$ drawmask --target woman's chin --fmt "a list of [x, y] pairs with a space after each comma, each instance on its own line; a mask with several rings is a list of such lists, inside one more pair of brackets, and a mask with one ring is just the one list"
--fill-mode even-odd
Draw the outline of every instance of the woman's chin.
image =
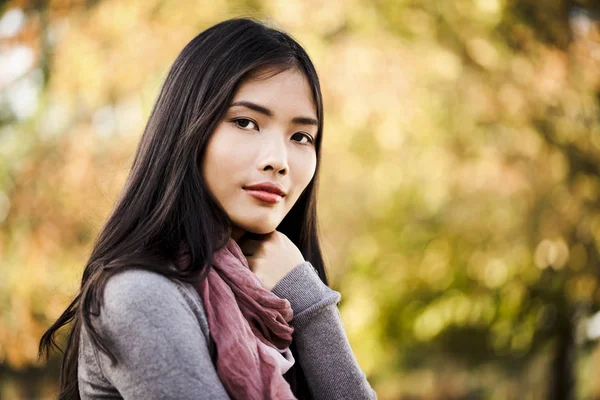
[[253, 229], [249, 229], [248, 232], [256, 234], [261, 235], [267, 234], [273, 232], [276, 228], [276, 226], [272, 227], [264, 227]]
[[272, 232], [276, 229], [277, 225], [278, 224], [263, 224], [265, 223], [261, 224], [250, 225], [243, 228], [246, 232], [254, 234], [261, 235], [267, 234]]
[[257, 234], [267, 234], [275, 231], [283, 218], [279, 218], [279, 216], [273, 215], [275, 213], [268, 214], [260, 213], [256, 213], [252, 218], [248, 218], [248, 215], [241, 216], [238, 218], [234, 217], [230, 217], [234, 227], [245, 232]]

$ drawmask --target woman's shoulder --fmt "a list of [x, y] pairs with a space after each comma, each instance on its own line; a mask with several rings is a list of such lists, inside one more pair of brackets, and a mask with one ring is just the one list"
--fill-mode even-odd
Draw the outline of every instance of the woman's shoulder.
[[[87, 398], [114, 395], [116, 387], [124, 398], [149, 398], [144, 393], [175, 393], [196, 384], [211, 372], [206, 370], [212, 365], [214, 352], [211, 348], [208, 324], [200, 297], [191, 285], [167, 278], [159, 273], [140, 269], [128, 269], [107, 278], [99, 316], [92, 318], [93, 324], [103, 338], [108, 340], [108, 346], [119, 363], [114, 366], [106, 353], [100, 351], [90, 339], [87, 329], [83, 324], [80, 336], [80, 351], [78, 369], [80, 392], [88, 394]], [[219, 382], [217, 377], [210, 382]]]
[[119, 308], [132, 304], [134, 304], [138, 307], [144, 304], [160, 304], [164, 302], [169, 303], [175, 300], [181, 300], [182, 294], [183, 283], [171, 279], [157, 272], [141, 269], [129, 269], [117, 273], [108, 278], [104, 291], [104, 306], [108, 308], [115, 306]]
[[108, 278], [106, 284], [104, 296], [108, 299], [115, 300], [126, 300], [134, 297], [138, 299], [148, 297], [153, 298], [162, 294], [175, 294], [179, 291], [178, 287], [180, 287], [182, 283], [171, 279], [157, 272], [144, 269], [134, 268], [118, 272]]
[[167, 318], [183, 310], [195, 317], [206, 335], [208, 334], [208, 325], [202, 299], [191, 285], [165, 276], [159, 273], [143, 269], [128, 269], [112, 276], [108, 279], [104, 290], [100, 321], [104, 324], [117, 325], [125, 324], [130, 325], [130, 321], [140, 318], [148, 319]]

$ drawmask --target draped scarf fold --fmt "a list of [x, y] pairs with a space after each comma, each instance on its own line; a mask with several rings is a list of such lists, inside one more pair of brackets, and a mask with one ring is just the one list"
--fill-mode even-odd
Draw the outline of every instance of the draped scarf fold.
[[[256, 400], [275, 399], [292, 400], [296, 398], [283, 375], [295, 362], [289, 347], [292, 340], [293, 327], [289, 323], [294, 316], [289, 301], [281, 298], [262, 286], [261, 282], [251, 270], [241, 249], [234, 239], [229, 238], [227, 244], [212, 255], [212, 266], [206, 278], [194, 286], [203, 300], [210, 332], [217, 349], [216, 368], [219, 377], [231, 399], [243, 399]], [[177, 266], [182, 269], [189, 265], [190, 259], [187, 244], [182, 244], [178, 258]]]

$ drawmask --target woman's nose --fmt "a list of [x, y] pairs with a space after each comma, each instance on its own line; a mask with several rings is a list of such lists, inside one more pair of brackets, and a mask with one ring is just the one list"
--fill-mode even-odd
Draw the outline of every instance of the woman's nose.
[[288, 162], [288, 156], [284, 141], [279, 138], [273, 138], [263, 142], [263, 145], [259, 166], [260, 171], [266, 171], [273, 170], [283, 175], [287, 174], [289, 169]]

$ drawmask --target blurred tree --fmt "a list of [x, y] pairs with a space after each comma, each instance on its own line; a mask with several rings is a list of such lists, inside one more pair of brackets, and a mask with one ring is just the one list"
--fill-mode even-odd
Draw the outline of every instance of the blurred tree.
[[[394, 281], [378, 303], [392, 297], [381, 317], [385, 324], [381, 340], [402, 347], [403, 368], [438, 363], [431, 350], [474, 365], [490, 362], [491, 356], [516, 380], [537, 354], [552, 345], [553, 353], [547, 397], [565, 400], [572, 397], [575, 340], [586, 340], [576, 336], [578, 324], [600, 308], [598, 285], [599, 160], [600, 38], [598, 2], [550, 1], [514, 1], [503, 3], [496, 1], [450, 1], [378, 2], [379, 13], [387, 28], [412, 41], [433, 39], [445, 54], [436, 67], [452, 70], [450, 84], [427, 78], [432, 93], [423, 106], [438, 136], [440, 150], [426, 160], [422, 168], [443, 169], [438, 175], [430, 194], [436, 204], [431, 207], [426, 184], [418, 180], [395, 193], [400, 200], [381, 217], [370, 221], [377, 227], [396, 218], [395, 231], [402, 233], [385, 247], [403, 255], [398, 262], [413, 270], [399, 283]], [[381, 266], [382, 282], [369, 285], [379, 287], [391, 272], [389, 263], [378, 257], [361, 266], [360, 258], [354, 261], [358, 270]], [[374, 242], [382, 243], [375, 233]]]

